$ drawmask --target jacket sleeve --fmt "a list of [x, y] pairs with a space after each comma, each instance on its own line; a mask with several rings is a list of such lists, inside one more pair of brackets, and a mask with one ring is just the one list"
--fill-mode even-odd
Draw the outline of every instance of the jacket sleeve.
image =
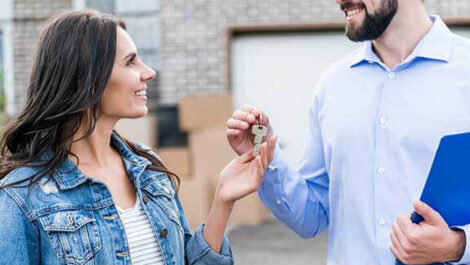
[[5, 189], [0, 189], [0, 264], [17, 265], [35, 265], [40, 264], [40, 249], [38, 233], [32, 223], [28, 220], [20, 206], [9, 195]]
[[204, 224], [200, 225], [193, 235], [191, 232], [180, 201], [176, 195], [177, 204], [180, 212], [180, 221], [183, 227], [184, 232], [185, 236], [185, 247], [186, 263], [190, 265], [234, 265], [233, 257], [229, 241], [228, 241], [227, 237], [224, 237], [220, 252], [221, 253], [216, 253], [207, 243], [204, 238], [203, 233]]

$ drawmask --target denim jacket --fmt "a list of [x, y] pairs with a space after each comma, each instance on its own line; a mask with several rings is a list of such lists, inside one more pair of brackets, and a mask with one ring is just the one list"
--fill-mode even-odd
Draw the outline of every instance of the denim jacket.
[[[0, 264], [17, 265], [37, 264], [54, 265], [71, 264], [92, 265], [131, 264], [128, 244], [124, 229], [110, 192], [105, 184], [94, 178], [85, 176], [68, 158], [65, 163], [30, 188], [28, 193], [28, 187], [10, 187], [0, 189]], [[137, 199], [141, 201], [153, 227], [164, 256], [165, 264], [170, 265], [192, 264], [197, 265], [216, 265], [234, 264], [228, 239], [224, 238], [220, 254], [213, 251], [206, 242], [202, 234], [203, 225], [201, 225], [192, 236], [179, 200], [168, 177], [165, 173], [149, 170], [150, 161], [133, 153], [117, 136], [112, 134], [112, 144], [120, 153], [128, 173], [137, 191]], [[2, 180], [2, 184], [11, 183], [28, 177], [38, 170], [34, 168], [17, 168]], [[50, 159], [50, 154], [46, 152], [40, 159]]]

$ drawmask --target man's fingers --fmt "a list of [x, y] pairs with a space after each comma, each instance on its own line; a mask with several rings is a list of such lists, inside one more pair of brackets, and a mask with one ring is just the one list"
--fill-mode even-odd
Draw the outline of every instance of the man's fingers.
[[423, 202], [419, 201], [415, 201], [417, 202], [414, 202], [414, 207], [417, 213], [421, 215], [428, 224], [437, 225], [441, 224], [444, 222], [445, 224], [445, 222], [440, 214], [434, 210], [428, 205]]
[[398, 226], [402, 232], [405, 236], [410, 234], [413, 224], [410, 217], [407, 215], [402, 215], [397, 218], [396, 222]]
[[253, 124], [255, 121], [256, 117], [252, 113], [241, 110], [238, 110], [233, 113], [232, 118], [238, 120]]
[[400, 245], [404, 245], [403, 244], [406, 239], [404, 234], [397, 222], [394, 222], [392, 226], [392, 233], [400, 244]]
[[395, 257], [401, 261], [402, 259], [402, 255], [397, 248], [392, 245], [390, 248]]
[[245, 130], [249, 128], [249, 124], [247, 122], [234, 119], [235, 118], [230, 118], [227, 122], [227, 127], [228, 129], [232, 129]]
[[242, 131], [237, 129], [226, 129], [226, 132], [227, 136], [236, 136], [240, 134], [241, 134]]

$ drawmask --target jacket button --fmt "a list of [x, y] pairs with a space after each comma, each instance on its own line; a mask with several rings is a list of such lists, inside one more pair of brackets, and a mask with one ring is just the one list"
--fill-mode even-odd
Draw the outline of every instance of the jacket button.
[[168, 230], [165, 228], [161, 230], [160, 235], [162, 237], [166, 237], [168, 234]]
[[147, 204], [149, 200], [148, 196], [145, 194], [144, 194], [142, 198], [144, 203]]

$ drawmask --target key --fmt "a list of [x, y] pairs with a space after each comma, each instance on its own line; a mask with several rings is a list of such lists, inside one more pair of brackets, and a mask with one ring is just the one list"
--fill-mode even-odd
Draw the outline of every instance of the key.
[[258, 125], [253, 125], [252, 129], [252, 133], [255, 135], [254, 142], [254, 153], [253, 153], [255, 157], [259, 155], [260, 147], [263, 137], [267, 135], [267, 128], [266, 126]]

